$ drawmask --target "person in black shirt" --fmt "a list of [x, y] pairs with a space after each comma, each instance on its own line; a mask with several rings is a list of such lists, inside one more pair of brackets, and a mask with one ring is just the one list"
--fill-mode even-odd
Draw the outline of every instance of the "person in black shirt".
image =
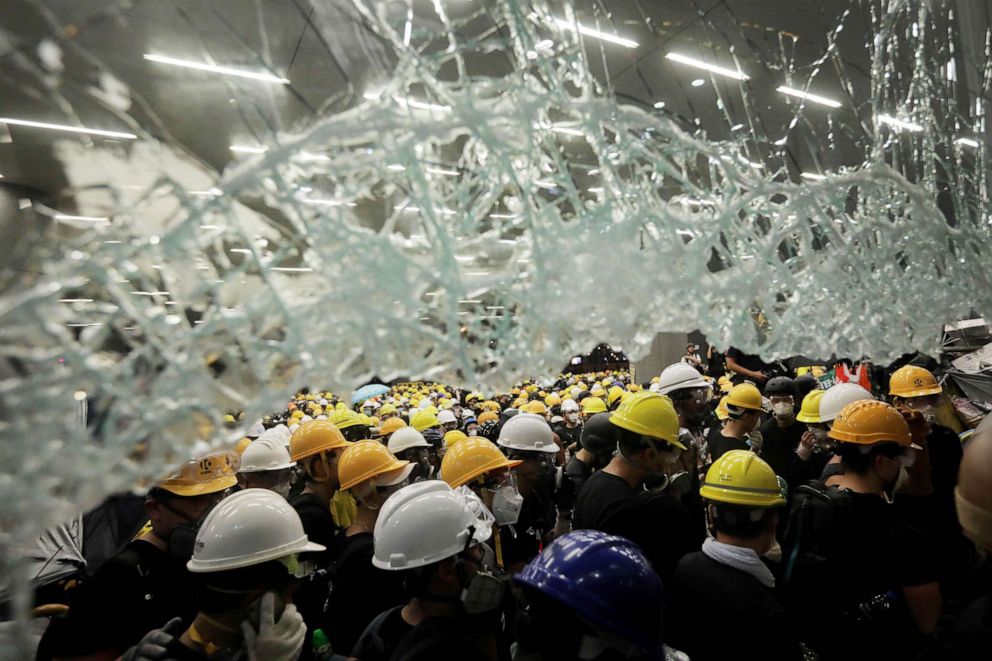
[[758, 355], [747, 354], [735, 347], [730, 347], [726, 353], [726, 368], [733, 373], [733, 380], [736, 385], [748, 381], [760, 384], [768, 380], [767, 372], [769, 367]]
[[576, 447], [580, 442], [583, 426], [579, 412], [579, 406], [574, 400], [570, 399], [561, 404], [561, 414], [563, 418], [562, 422], [553, 426], [553, 431], [558, 435], [562, 442], [563, 447], [571, 452], [576, 452]]
[[765, 387], [765, 396], [770, 399], [773, 416], [760, 426], [760, 432], [762, 439], [761, 458], [771, 466], [776, 475], [788, 480], [792, 472], [791, 465], [797, 459], [796, 452], [803, 435], [807, 430], [806, 425], [796, 420], [797, 390], [793, 380], [787, 377], [776, 377], [769, 380]]
[[760, 423], [762, 410], [762, 397], [755, 384], [745, 383], [734, 386], [725, 399], [728, 417], [718, 435], [710, 439], [708, 445], [708, 463], [712, 463], [729, 450], [742, 450], [751, 449], [753, 444], [752, 435]]
[[69, 612], [65, 619], [53, 620], [39, 645], [38, 658], [87, 656], [97, 658], [115, 658], [140, 641], [148, 631], [161, 627], [175, 617], [191, 619], [196, 611], [196, 604], [190, 597], [194, 592], [195, 582], [185, 567], [193, 552], [193, 543], [199, 523], [229, 489], [236, 485], [237, 454], [218, 452], [190, 461], [148, 492], [144, 506], [151, 523], [122, 552], [105, 563], [92, 578], [69, 593]]
[[689, 514], [683, 505], [670, 496], [659, 502], [643, 497], [646, 482], [654, 478], [664, 478], [684, 447], [679, 440], [679, 424], [677, 414], [668, 398], [650, 391], [640, 391], [624, 402], [618, 410], [610, 414], [610, 423], [619, 429], [618, 451], [605, 468], [594, 473], [587, 481], [578, 495], [573, 516], [573, 529], [591, 529], [625, 537], [641, 547], [663, 582], [670, 576], [681, 554], [695, 546], [696, 540]]
[[835, 477], [837, 487], [814, 481], [796, 490], [783, 550], [784, 575], [789, 603], [801, 617], [801, 639], [825, 660], [844, 659], [914, 658], [923, 648], [925, 637], [933, 632], [943, 604], [937, 578], [937, 560], [928, 538], [896, 516], [888, 501], [906, 476], [906, 467], [912, 464], [919, 446], [913, 443], [908, 425], [897, 410], [881, 401], [863, 400], [848, 404], [834, 421], [828, 436], [837, 442], [843, 473]]
[[[697, 661], [714, 661], [732, 658], [789, 660], [800, 658], [800, 646], [787, 610], [774, 594], [775, 577], [761, 559], [774, 545], [778, 508], [786, 504], [772, 468], [753, 452], [738, 450], [726, 453], [711, 466], [700, 490], [708, 505], [708, 518], [714, 537], [704, 540], [701, 551], [688, 554], [678, 564], [672, 585], [669, 630], [671, 643]], [[713, 628], [713, 623], [719, 623], [719, 636]]]
[[357, 503], [357, 514], [351, 525], [339, 533], [335, 541], [332, 583], [324, 629], [333, 649], [339, 653], [350, 653], [363, 629], [381, 612], [406, 601], [400, 578], [395, 572], [388, 572], [373, 565], [373, 530], [382, 506], [389, 495], [407, 483], [415, 465], [409, 461], [397, 459], [388, 449], [377, 441], [366, 440], [358, 442], [344, 450], [338, 463], [339, 486], [353, 495]]
[[616, 445], [618, 438], [618, 429], [609, 423], [610, 413], [606, 412], [592, 415], [582, 427], [581, 446], [570, 459], [565, 468], [565, 477], [571, 481], [574, 487], [574, 493], [578, 494], [589, 477], [597, 470], [604, 468], [609, 462], [616, 449]]

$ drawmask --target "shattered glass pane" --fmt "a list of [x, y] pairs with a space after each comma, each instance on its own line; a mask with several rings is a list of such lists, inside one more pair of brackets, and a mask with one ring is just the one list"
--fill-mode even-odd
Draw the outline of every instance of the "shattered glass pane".
[[[613, 2], [256, 0], [252, 2], [15, 0], [0, 7], [0, 139], [4, 268], [0, 543], [5, 581], [26, 613], [31, 568], [14, 549], [31, 547], [41, 532], [114, 491], [144, 484], [190, 453], [195, 443], [231, 443], [219, 420], [225, 410], [244, 409], [249, 420], [277, 407], [301, 384], [347, 390], [376, 375], [499, 387], [522, 375], [554, 375], [568, 357], [608, 339], [634, 359], [647, 351], [656, 332], [699, 329], [717, 346], [759, 351], [766, 357], [825, 351], [884, 360], [913, 349], [935, 352], [940, 325], [974, 310], [988, 314], [992, 288], [981, 256], [990, 232], [985, 103], [991, 70], [987, 17], [967, 2]], [[253, 74], [248, 78], [169, 64], [169, 57]], [[31, 121], [109, 132], [90, 135], [39, 127]], [[17, 628], [3, 645], [28, 646], [26, 628]]]

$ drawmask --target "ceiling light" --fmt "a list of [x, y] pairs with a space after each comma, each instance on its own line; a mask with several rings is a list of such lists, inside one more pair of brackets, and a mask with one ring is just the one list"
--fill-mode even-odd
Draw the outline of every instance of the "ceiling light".
[[546, 181], [542, 180], [538, 180], [534, 182], [538, 187], [551, 190], [556, 189], [557, 185], [553, 182]]
[[109, 218], [107, 217], [87, 216], [79, 215], [57, 214], [53, 217], [56, 220], [83, 221], [94, 222], [109, 222]]
[[314, 268], [308, 267], [270, 267], [269, 270], [273, 271], [291, 273], [297, 273], [312, 272]]
[[45, 129], [109, 137], [125, 139], [137, 139], [137, 135], [129, 133], [92, 129], [81, 127], [32, 121], [19, 119], [0, 117], [0, 123], [11, 125]]
[[490, 218], [499, 219], [514, 219], [518, 217], [516, 214], [498, 213], [492, 213], [488, 215]]
[[461, 304], [479, 304], [483, 301], [479, 300], [473, 299], [463, 299], [458, 301], [460, 305]]
[[396, 102], [409, 108], [425, 110], [429, 110], [442, 112], [446, 112], [451, 110], [450, 106], [428, 103], [411, 99], [404, 97], [393, 97]]
[[980, 145], [980, 143], [974, 139], [961, 137], [955, 140], [955, 144], [959, 144], [974, 148], [978, 148]]
[[224, 229], [224, 226], [217, 225], [213, 224], [206, 224], [197, 226], [201, 229], [206, 230], [213, 230]]
[[800, 176], [805, 179], [813, 181], [818, 181], [825, 180], [826, 176], [821, 174], [805, 172], [802, 172]]
[[666, 106], [666, 102], [662, 101], [658, 101], [653, 104], [654, 109], [662, 109]]
[[304, 151], [300, 153], [300, 157], [301, 161], [305, 162], [320, 161], [327, 161], [331, 160], [329, 156], [321, 154], [316, 154]]
[[548, 39], [544, 39], [536, 43], [535, 46], [536, 49], [541, 50], [550, 49], [554, 44], [553, 40]]
[[461, 262], [469, 262], [474, 261], [475, 257], [473, 256], [455, 255], [455, 260]]
[[833, 108], [840, 108], [842, 104], [832, 99], [785, 86], [781, 86], [776, 89], [781, 93], [823, 105]]
[[258, 147], [238, 145], [230, 145], [230, 151], [238, 153], [261, 154], [266, 152], [268, 148], [262, 147]]
[[670, 60], [684, 64], [713, 73], [744, 81], [749, 79], [748, 75], [737, 69], [731, 69], [710, 64], [706, 62], [684, 55], [677, 53], [668, 53], [665, 57]]
[[405, 166], [397, 164], [389, 164], [391, 165], [387, 165], [386, 169], [392, 171], [405, 171]]
[[58, 303], [90, 303], [94, 300], [90, 298], [62, 298], [64, 299], [58, 299]]
[[289, 84], [289, 80], [269, 73], [248, 71], [234, 68], [213, 65], [152, 54], [144, 54], [143, 59], [159, 63], [225, 75], [247, 78], [267, 82], [282, 84]]
[[508, 245], [516, 245], [517, 241], [513, 239], [500, 239], [497, 243]]
[[925, 129], [920, 125], [912, 122], [901, 120], [886, 114], [878, 115], [878, 121], [891, 126], [894, 128], [907, 130], [913, 132], [920, 132]]
[[561, 29], [569, 31], [577, 31], [582, 35], [591, 37], [632, 49], [640, 46], [637, 42], [604, 32], [579, 24], [574, 24], [561, 18], [554, 18], [553, 20], [557, 26]]
[[252, 254], [252, 250], [247, 248], [232, 248], [228, 251], [232, 253], [245, 254]]
[[106, 240], [102, 243], [107, 244], [120, 244], [124, 242], [120, 240], [119, 240]]
[[699, 78], [691, 81], [691, 86], [696, 87], [700, 87], [704, 85], [705, 84], [705, 80], [701, 78]]
[[343, 201], [334, 199], [303, 198], [299, 201], [307, 205], [329, 206], [344, 206], [355, 207], [357, 203]]
[[67, 323], [66, 326], [73, 328], [94, 327], [101, 326], [103, 322], [92, 322], [90, 323]]
[[405, 212], [419, 212], [419, 207], [415, 206], [394, 206], [394, 211]]
[[217, 188], [211, 188], [207, 190], [197, 190], [189, 191], [189, 194], [193, 196], [204, 197], [213, 197], [222, 196], [223, 192]]
[[585, 136], [584, 132], [578, 129], [570, 127], [562, 126], [552, 126], [551, 131], [562, 134], [566, 135], [577, 136]]
[[171, 292], [165, 291], [133, 291], [132, 294], [142, 296], [169, 296]]
[[460, 173], [458, 171], [449, 169], [442, 168], [426, 167], [426, 172], [434, 174], [449, 176], [459, 176]]
[[493, 310], [498, 310], [505, 309], [505, 307], [503, 306], [486, 306], [486, 309]]

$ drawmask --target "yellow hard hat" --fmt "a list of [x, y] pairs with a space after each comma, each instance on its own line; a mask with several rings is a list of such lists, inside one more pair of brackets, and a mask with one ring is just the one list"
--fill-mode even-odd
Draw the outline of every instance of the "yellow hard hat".
[[724, 395], [719, 401], [715, 411], [717, 418], [721, 421], [729, 419], [729, 413], [727, 409], [727, 400], [728, 396]]
[[290, 440], [290, 452], [292, 461], [298, 461], [325, 451], [341, 448], [345, 448], [351, 445], [344, 437], [337, 426], [328, 420], [311, 420], [299, 426], [293, 433]]
[[398, 412], [396, 406], [391, 403], [386, 403], [380, 407], [379, 412], [380, 417], [384, 416], [388, 414], [394, 414]]
[[803, 399], [800, 412], [796, 416], [797, 420], [804, 423], [821, 423], [819, 411], [820, 401], [826, 391], [817, 389], [809, 392]]
[[445, 447], [450, 448], [455, 444], [468, 438], [468, 436], [463, 432], [459, 430], [452, 430], [445, 433], [443, 437]]
[[433, 413], [425, 409], [418, 412], [413, 415], [410, 420], [410, 424], [419, 432], [422, 432], [433, 427], [440, 425], [440, 423], [435, 413]]
[[762, 409], [762, 397], [760, 392], [754, 384], [750, 383], [744, 383], [736, 385], [732, 388], [726, 399], [727, 407], [734, 406], [745, 409], [759, 411]]
[[528, 393], [534, 393], [538, 391], [539, 387], [534, 384], [530, 384], [526, 389]]
[[575, 385], [581, 390], [588, 390], [588, 386], [582, 380]]
[[522, 407], [521, 411], [525, 412], [544, 416], [547, 412], [547, 408], [544, 403], [538, 400], [532, 400]]
[[[363, 440], [350, 445], [341, 455], [338, 462], [338, 477], [341, 490], [347, 490], [371, 478], [403, 469], [411, 462], [404, 460], [399, 460], [383, 445], [379, 442], [374, 440]], [[402, 480], [401, 473], [388, 477], [393, 478], [399, 477], [393, 484]], [[383, 482], [384, 486], [391, 482]]]
[[614, 386], [609, 389], [607, 397], [607, 401], [609, 405], [612, 405], [623, 396], [624, 389], [619, 386]]
[[585, 414], [593, 414], [607, 411], [607, 407], [604, 401], [598, 397], [593, 396], [587, 397], [581, 401], [582, 411]]
[[477, 422], [480, 424], [491, 421], [498, 421], [499, 415], [495, 412], [490, 410], [486, 410], [478, 415]]
[[597, 387], [592, 390], [590, 394], [594, 397], [603, 398], [607, 397], [607, 391], [597, 385]]
[[725, 453], [710, 466], [700, 489], [700, 495], [710, 501], [751, 507], [764, 508], [784, 505], [786, 501], [781, 492], [774, 470], [756, 454], [747, 450], [732, 450]]
[[687, 449], [678, 439], [680, 426], [678, 416], [669, 397], [648, 391], [642, 391], [631, 396], [618, 407], [610, 416], [609, 421], [615, 426], [645, 436], [662, 440], [683, 450]]
[[393, 417], [383, 422], [379, 429], [379, 434], [384, 437], [390, 434], [407, 425], [405, 421], [398, 417]]
[[297, 419], [297, 420], [301, 418], [305, 415], [303, 411], [299, 409], [296, 409], [291, 413], [290, 418], [293, 419]]
[[443, 456], [440, 468], [441, 479], [448, 483], [452, 488], [456, 488], [490, 471], [512, 468], [522, 464], [521, 460], [509, 460], [500, 450], [497, 446], [487, 439], [479, 437], [470, 437], [451, 446]]
[[874, 400], [859, 400], [845, 406], [834, 421], [827, 435], [837, 441], [862, 445], [873, 445], [881, 443], [890, 442], [915, 449], [922, 449], [914, 443], [907, 423], [899, 411], [887, 403]]
[[240, 455], [235, 452], [220, 451], [191, 459], [168, 476], [157, 485], [161, 489], [182, 497], [192, 497], [221, 492], [238, 484], [236, 474], [240, 466]]
[[427, 412], [435, 416], [439, 413], [439, 409], [434, 405], [430, 405], [420, 410], [423, 412]]
[[244, 452], [247, 447], [252, 443], [252, 439], [246, 437], [242, 437], [237, 443], [235, 447], [235, 451], [240, 455]]
[[924, 368], [912, 365], [907, 365], [898, 369], [891, 375], [889, 383], [889, 395], [908, 398], [940, 394], [943, 390], [932, 373]]
[[660, 382], [660, 378], [659, 376], [656, 376], [652, 377], [650, 382], [653, 384], [657, 384]]
[[499, 403], [493, 400], [486, 400], [481, 404], [481, 408], [499, 413], [501, 411], [501, 407]]
[[339, 430], [360, 425], [367, 424], [362, 415], [352, 410], [345, 408], [341, 408], [333, 413], [329, 419]]
[[546, 395], [544, 400], [547, 407], [552, 407], [561, 404], [561, 399], [559, 395], [555, 393], [551, 393]]

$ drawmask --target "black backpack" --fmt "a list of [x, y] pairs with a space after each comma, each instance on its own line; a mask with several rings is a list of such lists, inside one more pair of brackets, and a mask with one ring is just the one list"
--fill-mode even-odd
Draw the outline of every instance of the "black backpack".
[[822, 585], [826, 574], [831, 570], [828, 560], [829, 554], [828, 549], [822, 547], [822, 540], [826, 537], [825, 533], [850, 509], [852, 501], [850, 493], [846, 490], [829, 487], [819, 480], [812, 480], [798, 487], [794, 493], [783, 545], [783, 565], [782, 586], [787, 592], [802, 595], [809, 586], [809, 580]]

